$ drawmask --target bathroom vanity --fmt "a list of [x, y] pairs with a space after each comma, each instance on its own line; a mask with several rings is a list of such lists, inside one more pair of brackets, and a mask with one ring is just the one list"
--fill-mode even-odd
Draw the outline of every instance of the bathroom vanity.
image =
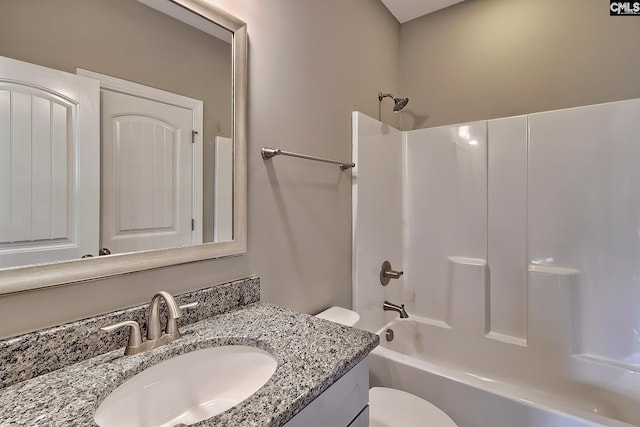
[[99, 330], [99, 326], [127, 319], [143, 319], [148, 306], [140, 306], [5, 340], [0, 345], [0, 426], [82, 426], [95, 425], [94, 414], [99, 405], [121, 384], [144, 370], [161, 362], [196, 350], [225, 345], [251, 346], [269, 352], [277, 361], [277, 368], [269, 380], [250, 397], [228, 410], [194, 425], [203, 426], [354, 426], [367, 425], [368, 379], [367, 354], [379, 343], [377, 335], [271, 305], [259, 302], [259, 279], [255, 277], [176, 296], [179, 302], [199, 301], [199, 305], [179, 319], [182, 338], [154, 350], [125, 357], [126, 330], [108, 333]]

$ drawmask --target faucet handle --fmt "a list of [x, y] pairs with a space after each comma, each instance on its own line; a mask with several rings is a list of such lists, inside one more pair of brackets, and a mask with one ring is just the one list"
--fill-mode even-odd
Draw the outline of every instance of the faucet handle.
[[[180, 335], [177, 324], [177, 319], [169, 317], [167, 320], [165, 331], [166, 334], [175, 336], [179, 338]], [[182, 315], [182, 310], [183, 310], [195, 307], [199, 304], [198, 300], [193, 302], [178, 306]]]
[[182, 305], [181, 305], [178, 307], [182, 310], [190, 308], [192, 308], [196, 307], [199, 303], [198, 301], [195, 301], [193, 302]]
[[390, 279], [398, 279], [405, 273], [402, 271], [397, 271], [393, 270], [389, 261], [384, 261], [381, 267], [380, 276], [380, 281], [383, 286], [389, 285]]
[[101, 327], [100, 329], [104, 331], [109, 332], [114, 330], [118, 328], [128, 326], [129, 328], [129, 334], [127, 346], [125, 350], [125, 355], [130, 354], [130, 350], [139, 346], [142, 344], [142, 339], [140, 327], [138, 322], [131, 320], [127, 320], [121, 322]]

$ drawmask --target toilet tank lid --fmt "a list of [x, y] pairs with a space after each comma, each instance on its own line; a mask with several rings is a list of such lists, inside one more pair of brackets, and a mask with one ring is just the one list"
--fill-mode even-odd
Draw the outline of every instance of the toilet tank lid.
[[357, 323], [360, 318], [359, 314], [351, 310], [336, 306], [334, 306], [327, 309], [316, 315], [317, 317], [332, 321], [344, 325], [349, 326], [353, 326]]

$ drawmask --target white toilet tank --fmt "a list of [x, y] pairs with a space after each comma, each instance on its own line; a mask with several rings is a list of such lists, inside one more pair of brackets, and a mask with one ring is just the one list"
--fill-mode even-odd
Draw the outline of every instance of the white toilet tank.
[[359, 314], [351, 310], [336, 306], [333, 306], [317, 314], [316, 317], [322, 318], [328, 320], [344, 325], [349, 326], [356, 326], [356, 325], [360, 318]]

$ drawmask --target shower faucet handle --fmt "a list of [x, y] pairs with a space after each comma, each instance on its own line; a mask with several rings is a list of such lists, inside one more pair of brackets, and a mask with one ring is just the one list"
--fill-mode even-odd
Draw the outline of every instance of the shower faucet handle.
[[392, 269], [390, 262], [385, 260], [382, 265], [380, 275], [380, 281], [383, 286], [389, 285], [390, 279], [398, 279], [405, 273], [402, 271], [396, 271]]

